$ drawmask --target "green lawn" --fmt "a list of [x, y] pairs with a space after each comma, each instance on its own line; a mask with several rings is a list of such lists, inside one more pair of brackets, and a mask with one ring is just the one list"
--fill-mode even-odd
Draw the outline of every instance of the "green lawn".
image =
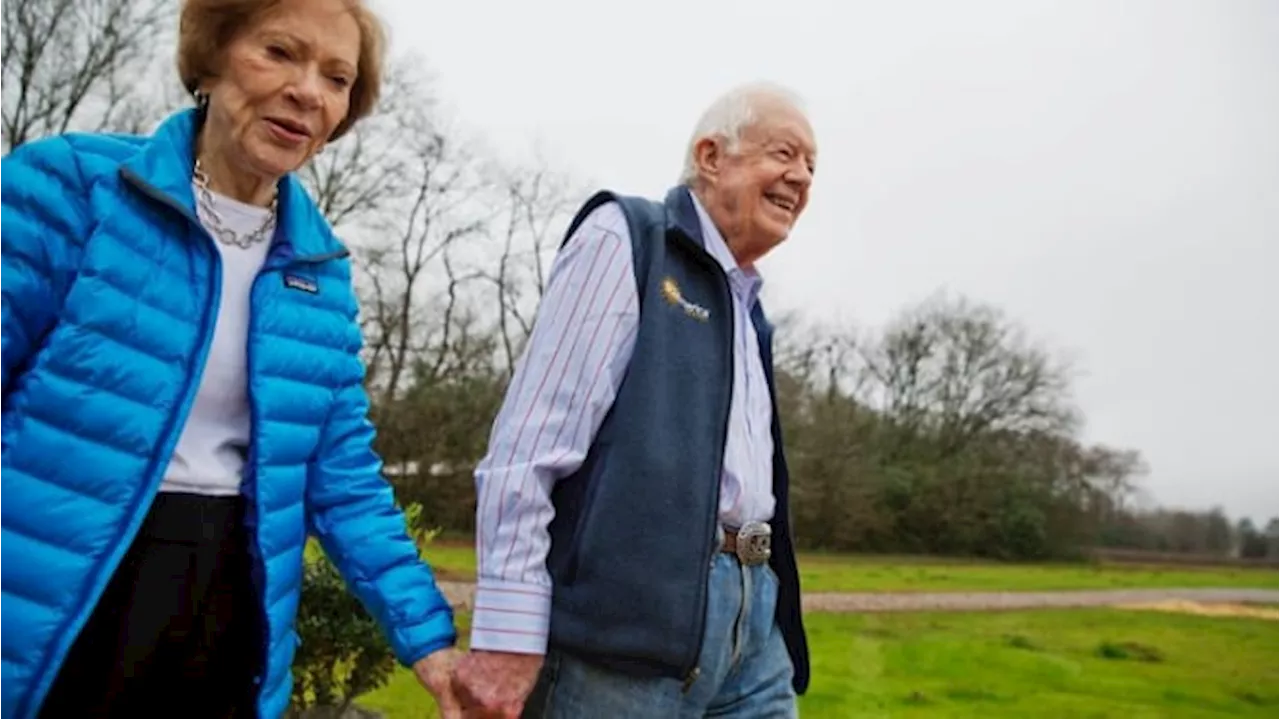
[[[853, 592], [896, 591], [925, 592], [967, 591], [1034, 591], [1084, 589], [1180, 587], [1245, 587], [1278, 588], [1280, 577], [1275, 570], [1222, 567], [1209, 568], [1072, 563], [1001, 563], [933, 558], [805, 553], [799, 557], [803, 589], [808, 592]], [[424, 554], [442, 578], [471, 581], [475, 574], [474, 548], [468, 544], [450, 542], [431, 545]]]
[[1067, 610], [1058, 611], [970, 614], [823, 615], [810, 620], [816, 680], [802, 704], [805, 716], [969, 718], [1028, 717], [1114, 717], [1118, 719], [1275, 716], [1277, 711], [1277, 628], [1275, 622], [1255, 619], [1221, 618], [1115, 610]]
[[[1035, 612], [919, 614], [811, 615], [808, 620], [815, 681], [801, 703], [802, 717], [972, 718], [1037, 717], [1143, 719], [1275, 716], [1277, 711], [1277, 625], [1273, 621], [1116, 610], [1048, 610]], [[360, 699], [359, 704], [382, 712], [390, 719], [431, 716], [430, 700], [407, 671], [399, 671], [389, 685]]]

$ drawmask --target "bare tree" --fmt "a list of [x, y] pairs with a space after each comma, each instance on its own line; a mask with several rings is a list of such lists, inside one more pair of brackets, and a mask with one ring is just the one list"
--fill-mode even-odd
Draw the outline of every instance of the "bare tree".
[[[488, 187], [478, 179], [477, 163], [459, 138], [439, 120], [429, 76], [420, 58], [409, 54], [394, 61], [385, 75], [380, 101], [371, 116], [356, 124], [348, 135], [324, 149], [298, 173], [323, 214], [352, 250], [366, 348], [366, 385], [376, 393], [375, 411], [381, 413], [406, 386], [408, 371], [421, 360], [429, 367], [441, 365], [439, 359], [424, 357], [433, 340], [447, 343], [454, 306], [467, 298], [458, 290], [469, 278], [459, 275], [446, 252], [455, 242], [479, 232], [488, 205], [476, 201], [477, 194]], [[445, 320], [437, 323], [430, 290], [444, 284]]]
[[497, 323], [508, 374], [514, 372], [515, 361], [532, 331], [533, 316], [546, 288], [547, 264], [557, 247], [571, 211], [582, 193], [575, 191], [566, 178], [543, 167], [533, 170], [521, 168], [501, 170], [499, 184], [503, 192], [501, 216], [492, 229], [500, 237], [501, 249], [494, 266], [480, 274], [493, 285], [496, 294], [498, 314]]
[[928, 430], [940, 436], [944, 453], [958, 452], [974, 437], [988, 431], [1026, 431], [1049, 432], [1070, 431], [1077, 418], [1069, 400], [1069, 369], [1025, 337], [1021, 329], [993, 308], [939, 296], [908, 310], [887, 330], [879, 342], [863, 348], [868, 371], [874, 379], [868, 402], [880, 408], [901, 427], [913, 432]]
[[1118, 449], [1099, 444], [1084, 449], [1080, 455], [1079, 475], [1090, 491], [1094, 493], [1108, 512], [1122, 512], [1127, 510], [1127, 502], [1137, 490], [1136, 481], [1150, 472], [1149, 467], [1139, 451], [1132, 449]]
[[842, 326], [821, 322], [807, 322], [797, 313], [788, 313], [775, 318], [774, 358], [776, 367], [801, 379], [829, 400], [838, 396], [857, 397], [867, 379], [860, 349], [862, 342], [853, 326]]
[[3, 7], [3, 108], [1, 126], [5, 151], [38, 137], [79, 129], [94, 130], [133, 130], [146, 122], [140, 108], [154, 106], [153, 98], [138, 98], [138, 78], [146, 76], [156, 55], [173, 14], [173, 3], [162, 0], [5, 0]]
[[[393, 312], [392, 333], [385, 339], [389, 352], [388, 374], [384, 394], [386, 402], [395, 397], [413, 350], [428, 351], [429, 339], [419, 331], [423, 328], [416, 311], [431, 266], [438, 258], [447, 273], [453, 275], [452, 265], [444, 265], [445, 253], [458, 241], [478, 233], [484, 222], [466, 211], [468, 203], [483, 189], [474, 182], [465, 159], [455, 157], [451, 140], [437, 130], [428, 130], [416, 139], [413, 158], [417, 184], [393, 254], [399, 284], [398, 303]], [[455, 275], [448, 282], [446, 316], [452, 312], [457, 300], [457, 279]], [[449, 325], [439, 327], [444, 336], [437, 344], [437, 353], [447, 351]]]
[[392, 276], [395, 257], [392, 244], [383, 240], [414, 188], [412, 159], [401, 142], [400, 129], [407, 121], [406, 115], [433, 105], [414, 63], [404, 58], [388, 67], [380, 100], [371, 115], [355, 125], [346, 136], [325, 147], [298, 174], [331, 226], [351, 247], [361, 308], [360, 320], [366, 343], [366, 385], [385, 384], [383, 373], [401, 313], [397, 309], [409, 301]]
[[433, 323], [431, 288], [435, 279], [446, 287], [444, 302], [451, 306], [462, 300], [457, 285], [468, 281], [465, 270], [459, 275], [452, 264], [445, 266], [446, 252], [462, 240], [478, 235], [485, 226], [487, 207], [482, 194], [490, 188], [464, 142], [431, 114], [431, 104], [422, 91], [414, 90], [414, 96], [399, 95], [403, 103], [390, 117], [394, 119], [392, 165], [369, 163], [370, 170], [356, 176], [382, 183], [383, 191], [361, 200], [364, 191], [354, 179], [348, 186], [351, 191], [334, 193], [329, 197], [346, 197], [342, 209], [361, 205], [369, 211], [352, 233], [365, 291], [362, 297], [366, 323], [371, 373], [376, 373], [381, 403], [390, 403], [404, 386], [407, 371], [415, 361], [424, 360], [429, 367], [438, 364], [425, 355], [442, 351], [441, 342], [447, 342], [448, 324]]

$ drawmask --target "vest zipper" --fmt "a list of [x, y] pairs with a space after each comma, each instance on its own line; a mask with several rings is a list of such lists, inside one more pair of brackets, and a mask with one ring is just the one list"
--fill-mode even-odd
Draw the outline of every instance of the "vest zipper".
[[[718, 471], [713, 483], [710, 528], [705, 541], [702, 555], [705, 560], [713, 559], [713, 543], [717, 534], [717, 522], [725, 449], [732, 403], [733, 385], [733, 374], [732, 367], [736, 336], [732, 314], [735, 310], [727, 277], [720, 266], [712, 260], [722, 284], [722, 295], [731, 314], [726, 346], [730, 365], [728, 376], [729, 390], [726, 394], [722, 414], [723, 419], [721, 437], [718, 447], [716, 467]], [[700, 676], [699, 660], [704, 642], [710, 578], [709, 571], [704, 571], [700, 582], [696, 637], [692, 656], [686, 664], [682, 692], [687, 693]]]

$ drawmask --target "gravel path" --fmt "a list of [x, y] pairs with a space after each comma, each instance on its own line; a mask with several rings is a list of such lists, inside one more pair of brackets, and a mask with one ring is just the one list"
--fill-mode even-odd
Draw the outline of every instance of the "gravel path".
[[1043, 592], [966, 592], [944, 593], [816, 593], [807, 595], [804, 600], [805, 610], [835, 612], [960, 611], [1070, 607], [1092, 607], [1178, 600], [1209, 602], [1277, 602], [1278, 590], [1211, 588], [1189, 589], [1082, 590]]
[[[854, 593], [810, 593], [805, 596], [804, 607], [807, 611], [840, 612], [967, 611], [1068, 607], [1091, 607], [1178, 600], [1208, 602], [1277, 602], [1280, 597], [1278, 590], [1261, 589], [1199, 588], [1195, 589], [1162, 588], [1158, 589], [1091, 590], [1043, 592]], [[472, 583], [441, 581], [440, 586], [455, 608], [470, 608], [475, 593]]]

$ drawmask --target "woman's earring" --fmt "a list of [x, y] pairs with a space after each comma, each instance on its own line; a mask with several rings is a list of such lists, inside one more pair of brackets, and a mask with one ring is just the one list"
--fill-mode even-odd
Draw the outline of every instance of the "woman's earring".
[[194, 94], [194, 98], [197, 112], [202, 116], [207, 112], [209, 101], [209, 95], [206, 91], [198, 90]]

